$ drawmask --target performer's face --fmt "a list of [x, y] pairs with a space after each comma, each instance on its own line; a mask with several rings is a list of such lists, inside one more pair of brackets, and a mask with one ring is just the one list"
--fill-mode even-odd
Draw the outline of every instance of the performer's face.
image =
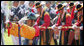
[[50, 7], [50, 3], [48, 3], [45, 5], [49, 8]]
[[38, 10], [36, 11], [40, 12], [41, 11], [41, 7], [36, 9]]
[[61, 9], [59, 12], [62, 14], [64, 10], [65, 9]]
[[29, 5], [30, 7], [33, 6], [34, 3], [31, 2]]
[[13, 5], [17, 7], [19, 3], [18, 2], [14, 2]]

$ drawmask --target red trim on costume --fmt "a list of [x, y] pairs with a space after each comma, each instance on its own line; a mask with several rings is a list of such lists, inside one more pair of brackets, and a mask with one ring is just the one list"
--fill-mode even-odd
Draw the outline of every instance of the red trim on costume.
[[67, 9], [68, 14], [70, 11], [70, 9]]
[[55, 13], [58, 14], [60, 12], [58, 11]]
[[34, 14], [34, 9], [32, 9], [31, 10]]
[[10, 22], [9, 21], [8, 33], [8, 38], [10, 35], [10, 28], [12, 27], [12, 23]]
[[44, 24], [40, 25], [43, 26], [45, 26], [47, 28], [50, 24], [50, 16], [47, 14], [45, 14], [44, 19]]
[[73, 8], [71, 12], [71, 18], [73, 21], [74, 16], [75, 6], [73, 6]]
[[59, 26], [61, 22], [60, 18], [59, 16], [57, 23], [54, 25]]
[[40, 30], [38, 26], [34, 26], [35, 30], [35, 37], [39, 36], [40, 34]]

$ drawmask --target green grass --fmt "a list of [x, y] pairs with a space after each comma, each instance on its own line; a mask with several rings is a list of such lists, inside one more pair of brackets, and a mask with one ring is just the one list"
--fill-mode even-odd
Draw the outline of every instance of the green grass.
[[8, 36], [7, 29], [5, 33], [4, 31], [4, 37], [5, 45], [13, 45], [11, 34], [8, 38]]

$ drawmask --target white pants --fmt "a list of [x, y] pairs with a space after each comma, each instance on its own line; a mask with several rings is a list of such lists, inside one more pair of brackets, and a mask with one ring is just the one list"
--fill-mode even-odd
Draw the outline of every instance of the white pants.
[[[19, 37], [14, 37], [16, 36], [10, 35], [12, 36], [12, 40], [14, 45], [19, 45]], [[21, 45], [23, 45], [23, 42], [25, 38], [23, 37], [21, 37]]]
[[25, 39], [24, 37], [21, 37], [21, 44], [22, 46]]
[[4, 45], [4, 30], [3, 23], [1, 23], [1, 33], [2, 37], [1, 38], [1, 42], [2, 44], [0, 45]]
[[0, 45], [4, 45], [4, 41], [5, 43], [4, 38], [4, 27], [1, 31], [2, 35], [1, 33], [2, 37], [1, 38], [1, 42], [2, 44]]
[[12, 40], [14, 45], [19, 45], [19, 38], [12, 35], [10, 36], [12, 36]]

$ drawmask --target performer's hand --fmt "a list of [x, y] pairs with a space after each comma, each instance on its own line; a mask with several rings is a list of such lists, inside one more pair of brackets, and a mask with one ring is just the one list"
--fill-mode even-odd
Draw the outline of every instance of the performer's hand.
[[35, 25], [34, 23], [33, 27], [37, 25], [37, 22], [35, 22]]
[[75, 25], [73, 25], [72, 28], [75, 29], [78, 27]]
[[34, 25], [37, 25], [37, 23], [36, 21]]
[[40, 31], [44, 31], [46, 28], [42, 26], [40, 26], [38, 27], [42, 30]]
[[82, 27], [81, 25], [80, 30], [83, 30], [83, 26]]
[[62, 29], [62, 26], [59, 26], [58, 29]]
[[50, 27], [53, 29], [54, 30], [56, 26], [57, 25], [54, 25]]
[[14, 14], [14, 12], [10, 12], [10, 15], [13, 16]]
[[7, 28], [8, 22], [10, 22], [8, 19], [5, 23], [5, 28]]

